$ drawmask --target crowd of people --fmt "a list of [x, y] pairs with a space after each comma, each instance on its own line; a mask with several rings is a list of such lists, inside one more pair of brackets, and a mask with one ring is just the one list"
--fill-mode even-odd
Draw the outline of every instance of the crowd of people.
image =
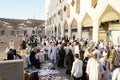
[[[15, 51], [14, 42], [13, 40], [10, 41], [9, 46], [6, 50], [7, 58], [8, 60], [13, 59], [19, 59], [23, 58], [23, 53], [31, 55], [29, 57], [31, 63], [34, 67], [39, 69], [40, 68], [40, 64], [43, 58], [43, 61], [47, 61], [49, 60], [54, 64], [58, 66], [56, 67], [62, 68], [66, 68], [66, 74], [71, 75], [74, 79], [75, 80], [110, 80], [110, 73], [113, 72], [113, 75], [111, 76], [112, 80], [120, 80], [120, 45], [119, 43], [116, 45], [112, 43], [112, 41], [107, 42], [103, 41], [94, 42], [87, 39], [83, 39], [79, 40], [72, 38], [74, 39], [67, 39], [63, 38], [61, 39], [42, 37], [37, 38], [33, 36], [29, 37], [31, 38], [23, 38], [23, 41], [22, 41], [19, 49]], [[38, 54], [40, 53], [44, 55], [43, 57], [39, 57]]]

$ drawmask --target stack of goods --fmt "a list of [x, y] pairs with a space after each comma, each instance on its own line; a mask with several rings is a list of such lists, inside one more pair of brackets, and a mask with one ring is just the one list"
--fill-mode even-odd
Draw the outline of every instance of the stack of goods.
[[48, 76], [42, 77], [38, 80], [69, 80], [67, 77], [58, 75], [52, 75]]
[[57, 70], [53, 70], [48, 69], [44, 70], [39, 70], [38, 72], [38, 76], [40, 76], [41, 78], [41, 76], [54, 75], [59, 74], [59, 71]]
[[52, 63], [50, 62], [46, 62], [41, 64], [41, 69], [44, 69], [42, 70], [47, 69], [52, 69], [54, 67]]
[[39, 70], [38, 72], [39, 80], [70, 80], [65, 76], [61, 75], [58, 70], [53, 70], [47, 69], [45, 70]]

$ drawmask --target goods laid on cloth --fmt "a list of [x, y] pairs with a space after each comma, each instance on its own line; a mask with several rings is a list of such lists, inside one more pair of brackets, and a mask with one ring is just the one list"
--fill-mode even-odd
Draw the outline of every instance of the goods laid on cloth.
[[54, 68], [53, 63], [52, 63], [48, 61], [45, 62], [41, 64], [41, 69], [50, 69]]
[[48, 61], [47, 61], [41, 64], [41, 70], [38, 71], [38, 74], [39, 80], [69, 80], [67, 77], [61, 74], [60, 73], [59, 71], [54, 69], [54, 67], [52, 63]]
[[39, 80], [70, 80], [66, 77], [61, 75], [47, 75], [49, 76], [40, 77]]
[[38, 72], [39, 80], [70, 80], [65, 76], [60, 74], [58, 70], [52, 70], [46, 69], [48, 70], [39, 70]]
[[41, 63], [41, 65], [40, 69], [36, 69], [35, 67], [31, 67], [27, 69], [26, 68], [26, 73], [27, 75], [26, 74], [27, 79], [24, 80], [70, 80], [64, 75], [60, 74], [60, 72], [56, 69], [55, 68], [53, 64], [49, 61], [44, 61], [46, 62]]
[[38, 71], [38, 75], [39, 77], [43, 76], [52, 75], [59, 74], [59, 71], [57, 70], [52, 70], [48, 69], [46, 70], [40, 70]]

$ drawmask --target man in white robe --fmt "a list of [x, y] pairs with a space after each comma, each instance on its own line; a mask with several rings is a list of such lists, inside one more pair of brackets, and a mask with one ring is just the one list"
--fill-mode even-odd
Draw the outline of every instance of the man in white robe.
[[112, 80], [120, 80], [120, 68], [118, 68], [113, 71]]
[[79, 56], [80, 59], [80, 50], [78, 45], [77, 42], [74, 42], [74, 54], [78, 54]]
[[92, 46], [88, 46], [85, 50], [84, 55], [84, 60], [86, 57], [90, 58], [91, 56], [92, 50]]
[[86, 73], [88, 74], [89, 80], [101, 80], [102, 79], [102, 75], [104, 71], [103, 72], [103, 68], [100, 62], [100, 61], [97, 60], [97, 53], [98, 52], [94, 51], [92, 53], [92, 58], [89, 59], [87, 64]]
[[51, 47], [50, 54], [50, 60], [54, 63], [56, 63], [56, 59], [57, 55], [56, 57], [57, 53], [57, 45], [56, 47], [54, 42], [51, 44], [54, 46]]
[[93, 49], [94, 47], [94, 51], [96, 51], [97, 55], [97, 59], [99, 60], [102, 56], [100, 52], [97, 48], [97, 47], [94, 46]]
[[101, 56], [103, 56], [100, 60], [101, 63], [104, 68], [104, 73], [103, 74], [104, 80], [109, 80], [109, 71], [110, 73], [109, 68], [109, 63], [107, 59], [108, 59], [108, 54], [104, 52], [103, 51], [103, 55]]
[[15, 41], [11, 39], [9, 43], [10, 49], [15, 49], [14, 42]]

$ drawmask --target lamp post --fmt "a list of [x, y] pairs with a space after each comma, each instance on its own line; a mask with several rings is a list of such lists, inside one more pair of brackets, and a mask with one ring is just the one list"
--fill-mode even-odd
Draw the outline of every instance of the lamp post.
[[38, 37], [38, 26], [36, 26], [37, 28], [36, 33]]

